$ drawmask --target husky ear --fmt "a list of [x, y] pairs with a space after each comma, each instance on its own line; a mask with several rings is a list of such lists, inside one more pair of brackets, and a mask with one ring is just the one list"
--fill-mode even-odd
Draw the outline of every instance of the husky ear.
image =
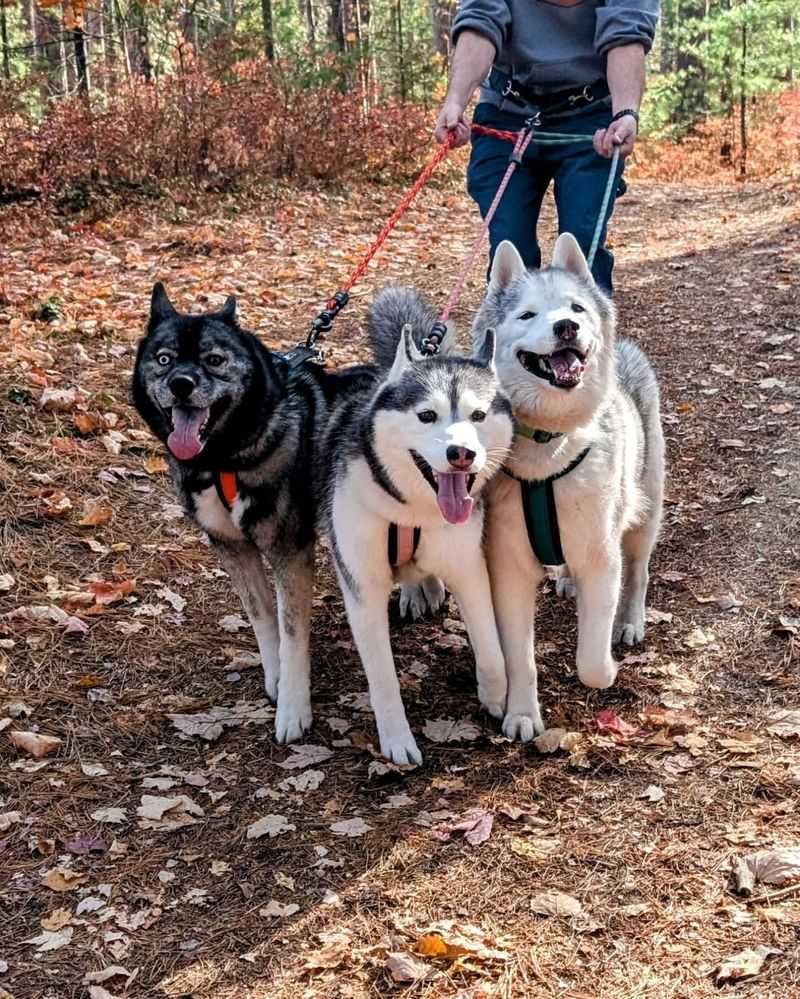
[[492, 326], [486, 329], [482, 339], [475, 349], [473, 356], [473, 360], [487, 367], [493, 372], [495, 371], [495, 358], [496, 336], [495, 330]]
[[506, 289], [519, 277], [525, 273], [526, 267], [516, 247], [509, 240], [503, 240], [498, 247], [494, 256], [490, 273], [490, 288]]
[[218, 315], [221, 320], [229, 324], [234, 324], [236, 320], [236, 298], [231, 295], [226, 300]]
[[154, 326], [159, 323], [174, 317], [178, 314], [174, 308], [168, 297], [163, 283], [157, 282], [153, 288], [151, 296], [150, 319], [150, 325]]
[[389, 381], [395, 381], [399, 379], [411, 364], [424, 358], [414, 342], [412, 326], [406, 323], [402, 328], [398, 341], [395, 358], [389, 374]]
[[581, 280], [591, 281], [592, 277], [585, 257], [575, 237], [570, 233], [562, 233], [558, 238], [554, 248], [551, 266], [570, 272]]

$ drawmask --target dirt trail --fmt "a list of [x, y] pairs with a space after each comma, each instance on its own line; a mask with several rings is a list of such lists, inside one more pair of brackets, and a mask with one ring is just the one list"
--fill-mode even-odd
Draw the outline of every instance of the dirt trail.
[[[470, 655], [451, 619], [395, 628], [395, 648], [412, 729], [439, 718], [473, 719], [482, 733], [467, 743], [421, 741], [427, 762], [417, 773], [374, 775], [365, 684], [327, 565], [317, 588], [313, 642], [315, 727], [307, 742], [333, 752], [305, 770], [280, 768], [293, 753], [274, 744], [264, 709], [210, 741], [182, 735], [165, 715], [206, 711], [263, 697], [251, 634], [222, 619], [241, 612], [197, 531], [177, 516], [156, 448], [127, 404], [127, 384], [151, 284], [159, 276], [182, 306], [204, 304], [195, 289], [240, 296], [243, 321], [273, 345], [290, 345], [391, 209], [397, 192], [376, 190], [340, 197], [305, 194], [248, 208], [226, 202], [202, 221], [177, 207], [170, 222], [135, 211], [98, 226], [11, 238], [3, 254], [0, 317], [11, 325], [0, 346], [2, 564], [2, 609], [59, 606], [89, 626], [86, 634], [65, 634], [64, 624], [17, 617], [0, 621], [7, 701], [22, 701], [31, 714], [12, 723], [61, 737], [63, 746], [39, 768], [0, 735], [0, 985], [18, 999], [88, 995], [84, 974], [117, 964], [138, 975], [101, 983], [113, 995], [285, 999], [401, 995], [384, 969], [388, 952], [410, 951], [433, 925], [451, 945], [450, 956], [424, 956], [431, 975], [409, 994], [434, 997], [737, 997], [800, 998], [800, 892], [755, 902], [733, 892], [730, 859], [770, 847], [800, 845], [800, 745], [767, 729], [778, 708], [800, 709], [794, 633], [799, 629], [800, 219], [796, 197], [778, 190], [634, 185], [618, 209], [614, 230], [621, 330], [647, 348], [661, 377], [669, 467], [666, 525], [652, 566], [651, 623], [644, 649], [627, 658], [614, 690], [590, 694], [575, 679], [575, 608], [544, 593], [537, 618], [540, 689], [548, 723], [581, 735], [572, 754], [510, 745], [478, 714]], [[386, 281], [412, 279], [441, 302], [472, 233], [473, 211], [459, 196], [430, 190], [337, 324], [334, 364], [361, 357], [363, 317], [370, 294]], [[184, 795], [203, 810], [177, 831], [141, 828], [142, 795]], [[776, 949], [751, 983], [715, 985], [715, 969], [731, 955], [759, 946]], [[446, 843], [431, 831], [476, 808], [495, 813], [489, 840], [473, 847], [457, 833]], [[531, 898], [552, 889], [579, 899], [583, 915], [547, 917], [531, 911]], [[88, 393], [53, 413], [39, 409], [42, 390], [77, 388]], [[595, 715], [607, 708], [645, 733], [599, 734]], [[284, 816], [289, 831], [247, 839], [250, 824], [268, 815]], [[56, 866], [78, 872], [61, 893], [40, 884]], [[460, 316], [463, 327], [481, 292], [482, 275], [474, 274]], [[350, 838], [330, 828], [356, 817], [370, 829]], [[454, 923], [470, 943], [461, 957]], [[50, 315], [30, 316], [51, 298]]]

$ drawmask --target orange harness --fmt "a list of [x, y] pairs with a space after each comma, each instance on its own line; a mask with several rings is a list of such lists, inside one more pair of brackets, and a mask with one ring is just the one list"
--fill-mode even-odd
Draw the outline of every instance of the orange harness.
[[225, 508], [230, 512], [238, 496], [238, 480], [235, 472], [223, 472], [213, 472], [213, 482], [220, 500]]

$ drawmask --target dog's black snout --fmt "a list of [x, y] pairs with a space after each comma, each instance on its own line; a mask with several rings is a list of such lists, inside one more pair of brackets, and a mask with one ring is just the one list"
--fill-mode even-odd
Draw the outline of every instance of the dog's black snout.
[[169, 380], [169, 387], [174, 396], [178, 399], [184, 400], [188, 398], [196, 387], [195, 381], [189, 376], [185, 374], [176, 374]]
[[446, 454], [449, 464], [458, 470], [465, 470], [470, 468], [476, 456], [475, 452], [463, 446], [449, 445], [447, 448]]
[[554, 323], [553, 328], [554, 334], [560, 339], [569, 342], [574, 340], [579, 330], [579, 324], [569, 319], [561, 319]]

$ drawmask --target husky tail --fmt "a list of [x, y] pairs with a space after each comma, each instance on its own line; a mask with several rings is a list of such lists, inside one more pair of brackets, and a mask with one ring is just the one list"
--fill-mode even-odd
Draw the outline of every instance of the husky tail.
[[[428, 336], [437, 320], [436, 312], [411, 288], [394, 286], [385, 288], [377, 295], [369, 311], [368, 320], [368, 330], [370, 346], [376, 363], [380, 369], [389, 369], [393, 363], [403, 326], [408, 324], [412, 327], [414, 341], [419, 348], [423, 339]], [[451, 339], [452, 332], [448, 332], [447, 340]]]

